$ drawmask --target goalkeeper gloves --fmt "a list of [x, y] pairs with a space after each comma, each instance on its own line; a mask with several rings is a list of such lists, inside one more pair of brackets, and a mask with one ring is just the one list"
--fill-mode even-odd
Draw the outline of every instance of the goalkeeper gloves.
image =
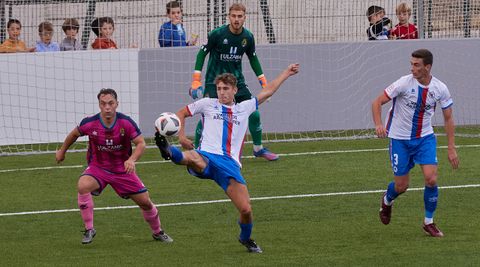
[[258, 76], [258, 80], [262, 88], [265, 88], [267, 84], [267, 80], [264, 74], [262, 74]]
[[192, 76], [192, 82], [191, 86], [189, 90], [189, 94], [192, 98], [194, 100], [203, 97], [203, 89], [201, 81], [201, 72], [199, 71], [195, 71]]

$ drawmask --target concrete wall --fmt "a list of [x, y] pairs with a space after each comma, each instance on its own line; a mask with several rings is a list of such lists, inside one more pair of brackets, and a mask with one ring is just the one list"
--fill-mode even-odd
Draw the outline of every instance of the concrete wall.
[[[410, 73], [410, 56], [412, 51], [421, 48], [430, 49], [434, 55], [433, 75], [447, 84], [454, 98], [455, 121], [459, 124], [480, 124], [480, 109], [478, 105], [480, 98], [478, 67], [480, 60], [480, 40], [476, 39], [464, 40], [423, 40], [383, 42], [333, 43], [298, 45], [280, 45], [260, 46], [256, 49], [267, 77], [271, 80], [290, 63], [297, 62], [301, 63], [301, 73], [287, 81], [271, 100], [260, 107], [264, 132], [287, 132], [373, 128], [371, 116], [371, 101], [395, 80]], [[191, 101], [187, 93], [190, 84], [196, 49], [175, 48], [166, 50], [154, 49], [140, 51], [139, 59], [140, 101], [140, 125], [152, 125], [157, 115], [164, 111], [175, 111]], [[252, 93], [257, 94], [260, 88], [247, 59], [244, 59], [244, 73]], [[187, 123], [187, 132], [192, 133], [198, 119]], [[444, 122], [439, 110], [433, 123], [440, 125]], [[153, 127], [146, 126], [142, 128], [147, 135], [153, 134]]]
[[[85, 116], [98, 112], [96, 95], [101, 87], [112, 87], [119, 92], [120, 111], [132, 116], [138, 122], [145, 136], [152, 136], [154, 131], [153, 123], [160, 113], [166, 111], [175, 111], [192, 101], [188, 94], [195, 57], [198, 48], [168, 48], [160, 49], [90, 51], [0, 55], [0, 145], [30, 143], [59, 142]], [[480, 91], [478, 70], [480, 66], [480, 39], [463, 39], [459, 40], [423, 40], [388, 42], [331, 43], [300, 45], [279, 45], [259, 46], [257, 51], [267, 78], [272, 79], [291, 62], [301, 63], [301, 73], [287, 81], [272, 99], [260, 107], [264, 132], [291, 132], [325, 130], [364, 129], [373, 127], [369, 103], [387, 86], [401, 76], [409, 74], [409, 62], [411, 51], [420, 48], [429, 48], [434, 54], [433, 74], [448, 85], [454, 99], [454, 116], [457, 124], [480, 124]], [[260, 87], [246, 59], [244, 59], [244, 72], [251, 90], [255, 94], [259, 93]], [[187, 133], [192, 134], [198, 118], [187, 121]], [[434, 124], [442, 125], [441, 111], [437, 114]]]

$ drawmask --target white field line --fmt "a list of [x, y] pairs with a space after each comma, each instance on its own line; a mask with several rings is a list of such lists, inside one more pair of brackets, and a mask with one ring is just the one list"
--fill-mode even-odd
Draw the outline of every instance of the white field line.
[[[280, 196], [258, 197], [252, 197], [251, 200], [254, 201], [264, 200], [281, 199], [301, 198], [318, 197], [338, 196], [367, 194], [380, 193], [386, 191], [383, 189], [379, 189], [377, 190], [354, 191], [348, 192], [337, 192], [325, 193], [313, 194], [291, 195]], [[4, 213], [0, 213], [0, 217], [11, 216], [29, 215], [58, 213], [77, 212], [80, 210], [78, 209], [63, 209], [61, 210], [52, 210], [32, 211], [22, 212]], [[230, 199], [220, 199], [218, 200], [200, 201], [157, 204], [156, 207], [184, 206], [193, 205], [211, 204], [218, 203], [230, 202]], [[439, 189], [448, 189], [471, 188], [476, 188], [480, 187], [480, 184], [470, 184], [468, 185], [444, 186], [440, 186]], [[102, 207], [94, 208], [95, 211], [105, 210], [109, 210], [128, 209], [138, 208], [138, 206], [126, 206], [106, 207]], [[417, 191], [424, 190], [423, 186], [422, 188], [409, 188], [408, 191]]]
[[[387, 151], [387, 148], [379, 148], [375, 149], [367, 149], [345, 150], [318, 151], [309, 152], [289, 153], [281, 154], [277, 154], [282, 157], [297, 156], [315, 155], [326, 154], [332, 154], [353, 153], [372, 152], [383, 151]], [[87, 166], [83, 165], [72, 165], [64, 166], [58, 165], [60, 166], [38, 167], [26, 168], [8, 169], [0, 170], [0, 173], [27, 171], [47, 170], [56, 169], [83, 168]], [[151, 164], [166, 163], [171, 161], [160, 160], [158, 161], [141, 161], [135, 164]], [[476, 148], [480, 147], [480, 145], [460, 145], [456, 148]], [[243, 159], [247, 159], [254, 158], [254, 156], [242, 156]], [[438, 149], [446, 149], [448, 146], [439, 146]]]

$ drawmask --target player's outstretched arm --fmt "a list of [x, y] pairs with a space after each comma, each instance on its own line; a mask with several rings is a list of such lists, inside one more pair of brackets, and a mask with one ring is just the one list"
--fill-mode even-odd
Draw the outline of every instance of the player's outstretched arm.
[[387, 131], [385, 127], [382, 123], [381, 114], [381, 109], [382, 105], [390, 101], [390, 99], [384, 94], [386, 93], [383, 93], [377, 97], [372, 103], [372, 115], [375, 126], [375, 130], [378, 137], [381, 138], [385, 138], [387, 135]]
[[448, 143], [448, 159], [453, 169], [457, 169], [459, 165], [459, 159], [456, 151], [455, 142], [455, 138], [454, 133], [455, 129], [453, 117], [452, 112], [453, 114], [452, 108], [450, 107], [448, 108], [443, 110], [444, 122], [447, 137]]
[[192, 141], [186, 137], [185, 132], [185, 118], [189, 117], [191, 116], [189, 112], [185, 106], [184, 108], [180, 109], [176, 114], [180, 121], [181, 126], [178, 134], [180, 143], [183, 148], [189, 150], [194, 149], [194, 145]]
[[64, 142], [59, 150], [57, 150], [56, 155], [56, 159], [57, 163], [58, 163], [62, 162], [65, 158], [66, 151], [68, 150], [68, 149], [81, 135], [77, 127], [75, 127], [67, 136], [64, 141]]
[[299, 71], [300, 65], [297, 63], [293, 64], [291, 64], [284, 70], [273, 80], [269, 83], [266, 86], [257, 96], [258, 104], [260, 104], [267, 100], [270, 97], [278, 90], [282, 83], [290, 77], [298, 73]]

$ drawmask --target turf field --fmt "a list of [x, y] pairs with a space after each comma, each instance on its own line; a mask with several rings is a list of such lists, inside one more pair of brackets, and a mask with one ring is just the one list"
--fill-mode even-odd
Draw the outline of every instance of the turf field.
[[[267, 146], [282, 155], [278, 162], [267, 162], [261, 159], [245, 158], [243, 172], [249, 186], [254, 214], [253, 237], [264, 250], [264, 254], [249, 254], [238, 242], [237, 213], [232, 204], [225, 200], [226, 196], [214, 182], [195, 178], [187, 174], [184, 168], [161, 160], [156, 149], [149, 149], [137, 166], [137, 171], [148, 188], [152, 199], [159, 207], [163, 227], [175, 241], [171, 244], [154, 242], [138, 208], [132, 208], [133, 202], [118, 198], [110, 187], [99, 197], [95, 197], [95, 227], [98, 233], [91, 245], [80, 244], [83, 228], [76, 202], [76, 181], [85, 164], [85, 153], [69, 153], [61, 169], [55, 163], [54, 154], [0, 157], [0, 266], [227, 266], [339, 266], [451, 266], [480, 266], [480, 230], [478, 220], [480, 173], [479, 169], [480, 141], [476, 138], [457, 138], [458, 151], [461, 161], [459, 170], [453, 171], [448, 164], [445, 147], [438, 148], [439, 168], [439, 185], [447, 188], [440, 189], [439, 203], [435, 219], [446, 236], [440, 239], [429, 238], [422, 232], [423, 208], [423, 183], [418, 166], [412, 172], [411, 190], [400, 197], [394, 206], [391, 225], [381, 225], [378, 216], [380, 197], [391, 178], [386, 140], [324, 141], [311, 142], [273, 143]], [[245, 155], [251, 155], [250, 145], [245, 146]], [[445, 145], [445, 137], [439, 137], [439, 145]]]

